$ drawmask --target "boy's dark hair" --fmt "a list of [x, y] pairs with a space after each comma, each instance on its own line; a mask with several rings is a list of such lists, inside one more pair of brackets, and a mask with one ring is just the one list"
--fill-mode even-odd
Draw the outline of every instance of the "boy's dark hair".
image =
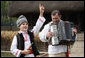
[[55, 10], [51, 12], [51, 15], [56, 15], [54, 14], [58, 13], [58, 15], [62, 15], [61, 14], [59, 10]]

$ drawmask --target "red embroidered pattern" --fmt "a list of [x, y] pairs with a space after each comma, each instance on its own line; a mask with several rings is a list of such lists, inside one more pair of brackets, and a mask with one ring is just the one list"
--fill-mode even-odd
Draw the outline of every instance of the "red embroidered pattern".
[[43, 19], [42, 21], [39, 17], [39, 19], [43, 24]]
[[27, 34], [25, 32], [24, 36], [25, 34], [25, 41], [28, 41]]
[[17, 56], [17, 55], [19, 51], [17, 51], [15, 55]]

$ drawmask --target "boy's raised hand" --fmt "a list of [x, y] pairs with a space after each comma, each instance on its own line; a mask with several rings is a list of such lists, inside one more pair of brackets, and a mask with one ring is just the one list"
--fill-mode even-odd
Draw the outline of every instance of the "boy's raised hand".
[[45, 9], [43, 5], [41, 4], [39, 4], [40, 14], [40, 16], [44, 16], [43, 15]]

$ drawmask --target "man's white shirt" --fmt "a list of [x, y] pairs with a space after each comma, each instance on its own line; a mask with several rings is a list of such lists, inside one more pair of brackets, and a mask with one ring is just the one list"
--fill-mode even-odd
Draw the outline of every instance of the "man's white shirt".
[[[66, 52], [67, 50], [67, 46], [65, 45], [60, 45], [56, 46], [48, 45], [48, 54], [55, 54], [63, 52]], [[46, 40], [46, 35], [50, 28], [50, 24], [53, 23], [52, 21], [50, 22], [44, 26], [44, 28], [39, 34], [40, 40], [43, 42], [48, 42], [47, 38]]]

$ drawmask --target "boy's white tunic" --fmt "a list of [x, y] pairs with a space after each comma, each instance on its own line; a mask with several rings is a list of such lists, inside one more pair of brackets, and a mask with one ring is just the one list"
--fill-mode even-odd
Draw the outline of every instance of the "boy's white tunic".
[[[63, 52], [66, 52], [67, 50], [66, 45], [61, 45], [55, 46], [49, 45], [48, 48], [48, 54], [55, 54]], [[49, 31], [50, 27], [50, 23], [54, 23], [52, 22], [48, 23], [48, 24], [44, 26], [44, 28], [39, 34], [40, 40], [43, 42], [48, 42], [48, 40], [46, 38], [46, 33]]]
[[[21, 50], [17, 49], [17, 38], [18, 37], [14, 36], [11, 46], [10, 50], [11, 52], [11, 54], [12, 52], [14, 56], [15, 55], [17, 57], [21, 56], [20, 55]], [[39, 15], [39, 17], [36, 24], [32, 30], [32, 31], [34, 34], [35, 37], [36, 35], [39, 31], [45, 21], [45, 18], [44, 17], [40, 17]], [[26, 34], [22, 31], [19, 31], [19, 33], [22, 33], [25, 41], [24, 44], [25, 42], [25, 46], [24, 50], [28, 50], [26, 49], [31, 45], [30, 38], [29, 34]], [[34, 57], [34, 55], [32, 54], [28, 54], [30, 55], [25, 55], [25, 57]], [[26, 35], [27, 35], [27, 39], [26, 40]]]

